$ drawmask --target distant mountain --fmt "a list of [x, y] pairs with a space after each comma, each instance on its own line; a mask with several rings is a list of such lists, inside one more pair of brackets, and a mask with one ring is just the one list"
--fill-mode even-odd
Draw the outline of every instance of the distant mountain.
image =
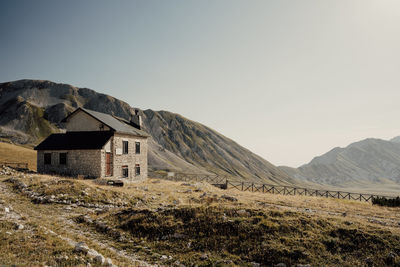
[[[149, 154], [149, 163], [150, 169], [169, 169], [194, 173], [201, 173], [212, 172], [232, 175], [254, 180], [278, 183], [293, 183], [292, 179], [284, 172], [264, 159], [241, 146], [235, 142], [219, 133], [199, 123], [187, 119], [180, 115], [166, 111], [154, 111], [149, 109], [139, 112], [143, 116], [144, 128], [151, 136]], [[127, 119], [134, 113], [134, 108], [122, 101], [112, 97], [87, 88], [78, 88], [70, 85], [38, 80], [19, 80], [19, 81], [0, 83], [0, 137], [11, 139], [17, 143], [25, 143], [36, 144], [51, 133], [62, 129], [61, 120], [77, 107], [81, 107], [118, 116]]]
[[289, 175], [300, 180], [337, 186], [372, 184], [384, 184], [389, 182], [400, 183], [400, 137], [396, 137], [389, 141], [378, 139], [368, 139], [353, 143], [344, 148], [335, 148], [323, 155], [315, 158], [309, 163], [298, 168], [282, 167], [278, 167]]
[[391, 142], [400, 143], [400, 136], [396, 136], [398, 137], [395, 137], [390, 140]]

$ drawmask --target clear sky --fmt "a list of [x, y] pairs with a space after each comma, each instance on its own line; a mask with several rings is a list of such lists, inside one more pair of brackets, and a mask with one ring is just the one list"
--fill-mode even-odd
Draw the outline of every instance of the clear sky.
[[124, 100], [133, 106], [148, 109], [172, 111], [211, 127], [277, 165], [299, 166], [337, 146], [345, 146], [352, 142], [371, 137], [387, 139], [400, 134], [400, 1], [396, 0], [273, 1], [200, 0], [196, 1], [179, 0], [141, 1], [35, 1], [1, 0], [0, 8], [0, 82], [26, 78], [51, 80], [94, 89]]

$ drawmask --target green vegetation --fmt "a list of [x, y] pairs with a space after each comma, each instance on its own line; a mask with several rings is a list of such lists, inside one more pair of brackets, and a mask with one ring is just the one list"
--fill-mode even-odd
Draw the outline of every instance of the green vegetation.
[[372, 203], [375, 205], [385, 206], [392, 207], [400, 207], [400, 197], [392, 198], [378, 197], [376, 197], [372, 199]]
[[400, 258], [387, 259], [391, 251], [400, 252], [400, 237], [389, 232], [346, 223], [342, 220], [317, 218], [295, 212], [266, 211], [253, 209], [241, 210], [223, 207], [202, 207], [183, 207], [159, 211], [127, 209], [97, 219], [104, 221], [113, 228], [119, 229], [128, 234], [136, 242], [151, 248], [153, 252], [162, 255], [172, 255], [174, 260], [178, 260], [186, 265], [213, 266], [236, 265], [245, 266], [254, 261], [264, 266], [270, 266], [282, 262], [290, 266], [297, 264], [310, 264], [314, 266], [354, 266], [369, 262], [376, 266], [383, 266], [392, 263], [400, 263]]
[[29, 116], [27, 124], [28, 129], [26, 129], [26, 133], [27, 133], [32, 136], [35, 136], [38, 140], [42, 139], [46, 137], [52, 133], [57, 132], [58, 130], [55, 126], [51, 125], [51, 124], [48, 120], [44, 119], [44, 109], [30, 104], [26, 102], [27, 107], [31, 116]]

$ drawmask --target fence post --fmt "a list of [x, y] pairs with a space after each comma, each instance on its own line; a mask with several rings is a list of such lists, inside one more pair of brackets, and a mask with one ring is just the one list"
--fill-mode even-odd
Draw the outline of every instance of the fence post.
[[254, 183], [252, 183], [252, 188], [251, 186], [252, 189], [252, 193], [254, 190]]
[[294, 188], [293, 193], [294, 191], [294, 195], [296, 195], [296, 188]]
[[228, 179], [226, 179], [225, 184], [225, 189], [228, 189]]
[[265, 185], [263, 183], [262, 187], [262, 191], [264, 194], [265, 190]]
[[241, 187], [242, 188], [241, 191], [245, 190], [244, 189], [244, 182], [242, 182]]

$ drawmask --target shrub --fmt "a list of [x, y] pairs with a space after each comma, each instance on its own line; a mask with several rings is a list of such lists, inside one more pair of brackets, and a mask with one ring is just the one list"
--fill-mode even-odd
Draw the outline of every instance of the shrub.
[[399, 196], [395, 198], [377, 197], [372, 198], [372, 203], [375, 205], [385, 206], [392, 207], [400, 207], [400, 198]]

